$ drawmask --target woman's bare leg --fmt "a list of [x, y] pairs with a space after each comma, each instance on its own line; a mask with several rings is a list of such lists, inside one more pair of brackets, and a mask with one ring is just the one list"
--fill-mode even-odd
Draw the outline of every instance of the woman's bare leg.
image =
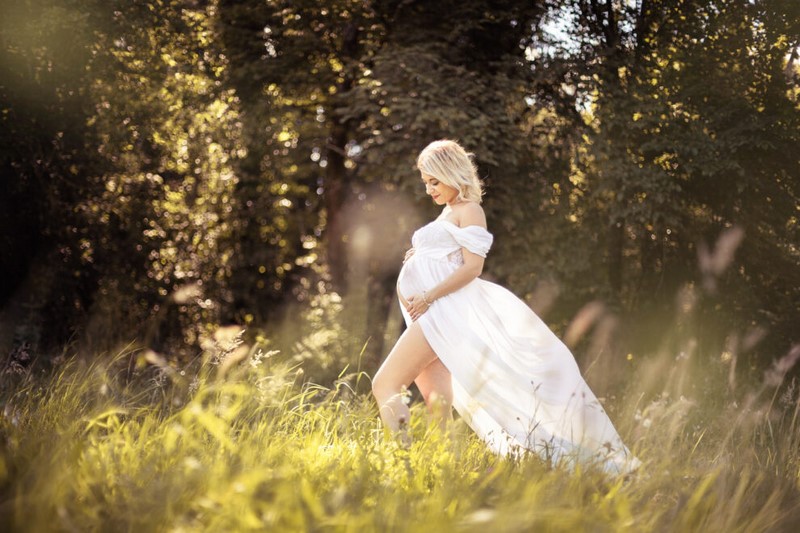
[[431, 364], [437, 357], [425, 338], [420, 325], [416, 322], [411, 324], [401, 336], [374, 377], [372, 383], [372, 389], [380, 410], [380, 415], [385, 424], [392, 432], [396, 432], [408, 423], [410, 412], [402, 397], [403, 390], [413, 382], [427, 366]]
[[450, 372], [438, 358], [433, 361], [416, 377], [415, 382], [421, 393], [432, 416], [439, 424], [443, 430], [446, 426], [447, 422], [451, 419], [453, 396], [451, 378]]

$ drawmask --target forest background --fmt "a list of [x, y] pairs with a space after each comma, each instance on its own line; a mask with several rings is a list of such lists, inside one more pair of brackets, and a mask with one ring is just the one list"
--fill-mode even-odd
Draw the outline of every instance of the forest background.
[[495, 242], [485, 273], [527, 300], [561, 335], [580, 309], [597, 342], [576, 350], [580, 362], [612, 368], [662, 345], [677, 309], [698, 300], [700, 318], [687, 324], [700, 347], [720, 347], [739, 372], [759, 372], [796, 342], [800, 312], [800, 255], [798, 234], [800, 5], [787, 0], [459, 2], [372, 1], [154, 1], [31, 0], [4, 3], [0, 39], [0, 170], [4, 184], [0, 202], [0, 349], [11, 366], [70, 352], [109, 353], [128, 343], [160, 353], [176, 366], [187, 364], [219, 325], [245, 326], [248, 338], [306, 364], [312, 378], [327, 381], [363, 351], [363, 367], [374, 369], [401, 329], [393, 285], [413, 229], [436, 215], [414, 168], [415, 156], [430, 140], [453, 137], [473, 152], [486, 186], [485, 207]]
[[[266, 530], [441, 531], [797, 531], [800, 526], [800, 226], [800, 2], [792, 0], [544, 0], [540, 1], [302, 0], [0, 0], [0, 530], [226, 531]], [[444, 436], [427, 423], [420, 401], [412, 402], [412, 448], [397, 447], [378, 424], [368, 380], [403, 328], [393, 286], [413, 231], [438, 214], [413, 166], [417, 154], [430, 140], [455, 138], [476, 155], [493, 246], [482, 274], [519, 294], [564, 339], [623, 439], [644, 463], [634, 475], [618, 478], [526, 457], [495, 457], [456, 417]]]

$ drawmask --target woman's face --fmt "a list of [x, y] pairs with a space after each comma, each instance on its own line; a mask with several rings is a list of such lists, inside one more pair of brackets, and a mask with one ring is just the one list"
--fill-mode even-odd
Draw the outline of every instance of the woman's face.
[[434, 202], [438, 205], [450, 204], [458, 197], [458, 190], [441, 182], [435, 177], [422, 173], [422, 179], [425, 184], [426, 190], [426, 194], [430, 195]]

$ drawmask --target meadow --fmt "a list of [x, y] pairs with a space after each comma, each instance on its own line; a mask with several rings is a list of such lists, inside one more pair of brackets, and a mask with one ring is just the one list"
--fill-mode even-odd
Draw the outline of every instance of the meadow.
[[192, 367], [176, 368], [156, 353], [126, 348], [111, 358], [70, 357], [22, 374], [4, 373], [0, 425], [0, 527], [7, 531], [487, 531], [796, 531], [800, 524], [800, 405], [795, 381], [786, 377], [800, 349], [779, 358], [760, 383], [732, 390], [726, 357], [662, 352], [633, 363], [623, 391], [603, 400], [622, 437], [644, 463], [639, 472], [624, 478], [608, 477], [597, 471], [548, 465], [535, 457], [496, 457], [456, 418], [445, 433], [428, 421], [422, 404], [413, 402], [412, 447], [401, 448], [379, 425], [367, 374], [346, 366], [330, 388], [308, 382], [301, 367], [258, 345], [248, 346], [237, 331], [221, 330]]

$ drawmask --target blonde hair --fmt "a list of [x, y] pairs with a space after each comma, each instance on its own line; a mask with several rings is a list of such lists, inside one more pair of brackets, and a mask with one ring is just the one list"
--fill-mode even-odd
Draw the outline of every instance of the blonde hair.
[[457, 142], [450, 140], [438, 140], [431, 143], [422, 150], [417, 159], [417, 168], [423, 173], [433, 177], [445, 184], [458, 190], [458, 199], [470, 200], [480, 203], [483, 195], [482, 184], [477, 175], [477, 168], [473, 161], [473, 154], [467, 152]]

